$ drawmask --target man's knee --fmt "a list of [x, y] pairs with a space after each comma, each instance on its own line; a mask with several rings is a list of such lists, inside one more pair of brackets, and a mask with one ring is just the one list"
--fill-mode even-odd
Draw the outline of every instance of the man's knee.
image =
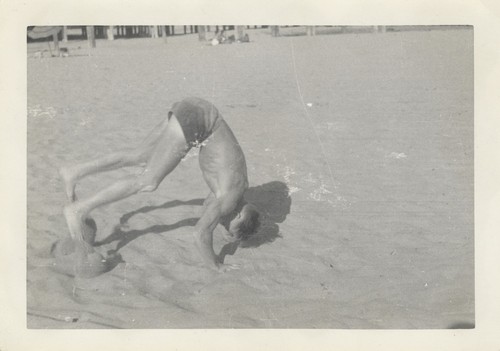
[[139, 192], [151, 192], [155, 191], [158, 187], [160, 183], [159, 179], [153, 176], [144, 173], [138, 177], [137, 182], [139, 190]]

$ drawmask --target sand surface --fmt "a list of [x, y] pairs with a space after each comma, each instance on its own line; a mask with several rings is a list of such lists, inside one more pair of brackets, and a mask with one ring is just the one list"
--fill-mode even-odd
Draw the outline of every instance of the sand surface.
[[[28, 328], [431, 328], [470, 327], [474, 322], [473, 127], [473, 36], [470, 30], [452, 30], [358, 33], [273, 38], [265, 31], [250, 31], [251, 43], [213, 46], [198, 42], [196, 35], [170, 37], [166, 44], [162, 39], [98, 40], [96, 49], [89, 51], [85, 42], [69, 42], [70, 56], [63, 58], [34, 58], [34, 53], [47, 44], [28, 44], [28, 245], [27, 282]], [[66, 200], [57, 168], [137, 145], [165, 115], [170, 104], [190, 94], [208, 99], [218, 107], [236, 135], [246, 155], [251, 187], [246, 197], [261, 207], [264, 224], [256, 237], [241, 248], [224, 247], [225, 262], [240, 264], [242, 268], [221, 275], [204, 267], [194, 247], [192, 232], [208, 189], [201, 176], [194, 149], [154, 193], [135, 196], [93, 211], [100, 253], [116, 250], [122, 258], [110, 272], [93, 279], [77, 279], [55, 271], [49, 248], [57, 240], [69, 237], [62, 210]], [[77, 188], [78, 197], [84, 197], [137, 169], [125, 169], [85, 178]], [[217, 253], [225, 244], [216, 231], [214, 245]]]

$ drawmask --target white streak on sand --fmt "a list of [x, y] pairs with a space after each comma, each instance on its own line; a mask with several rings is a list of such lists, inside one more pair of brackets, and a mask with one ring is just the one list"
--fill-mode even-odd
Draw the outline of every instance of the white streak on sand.
[[[323, 196], [324, 195], [333, 193], [331, 191], [327, 189], [325, 184], [323, 183], [321, 183], [320, 187], [314, 190], [310, 195], [311, 198], [316, 201], [321, 201]], [[337, 197], [340, 198], [342, 197]]]
[[335, 180], [330, 166], [327, 160], [325, 149], [322, 141], [315, 127], [311, 117], [308, 110], [306, 106], [298, 78], [296, 65], [294, 45], [292, 39], [290, 39], [293, 66], [294, 74], [297, 90], [299, 94], [302, 106], [308, 121], [312, 129], [320, 147], [322, 155], [328, 170], [329, 176], [333, 187], [337, 192], [337, 185]]
[[[301, 189], [293, 185], [292, 184], [291, 176], [295, 174], [295, 172], [293, 168], [289, 166], [285, 166], [283, 170], [282, 175], [287, 185], [288, 189], [288, 194], [289, 196], [296, 192], [300, 191]], [[279, 163], [277, 166], [279, 167]]]
[[392, 152], [384, 157], [388, 158], [392, 158], [397, 159], [407, 158], [407, 155], [404, 153], [402, 153]]
[[38, 104], [32, 107], [28, 106], [27, 111], [28, 109], [28, 117], [43, 118], [53, 119], [55, 117], [57, 113], [56, 109], [50, 106], [44, 108], [40, 107], [42, 106]]

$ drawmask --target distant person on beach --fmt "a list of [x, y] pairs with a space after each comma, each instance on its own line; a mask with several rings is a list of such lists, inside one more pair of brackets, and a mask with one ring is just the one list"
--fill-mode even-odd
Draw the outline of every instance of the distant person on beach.
[[239, 40], [241, 41], [239, 42], [246, 43], [250, 42], [249, 35], [245, 33], [243, 37]]
[[225, 34], [225, 30], [223, 28], [219, 33], [219, 29], [217, 28], [214, 34], [215, 34], [214, 38], [212, 39], [211, 43], [213, 46], [227, 43], [227, 39]]
[[223, 29], [219, 32], [216, 31], [216, 38], [221, 44], [225, 42], [227, 38], [226, 37], [225, 30]]
[[[174, 104], [168, 112], [168, 117], [157, 126], [139, 147], [131, 151], [122, 151], [70, 167], [61, 167], [60, 174], [64, 181], [66, 194], [70, 202], [63, 210], [75, 248], [76, 257], [75, 268], [76, 275], [89, 277], [99, 275], [107, 270], [107, 260], [93, 249], [95, 232], [89, 226], [89, 214], [96, 208], [125, 198], [140, 192], [154, 192], [167, 175], [173, 171], [192, 147], [200, 148], [199, 163], [205, 180], [211, 192], [205, 201], [203, 213], [195, 227], [195, 240], [204, 262], [211, 268], [222, 271], [238, 267], [224, 264], [214, 252], [212, 241], [214, 228], [220, 223], [225, 229], [225, 239], [232, 242], [246, 239], [255, 232], [259, 225], [259, 213], [254, 205], [244, 202], [243, 195], [248, 187], [246, 161], [241, 148], [233, 133], [214, 105], [200, 98], [190, 97]], [[142, 166], [142, 173], [122, 178], [86, 199], [76, 199], [75, 188], [78, 180], [88, 175], [120, 168], [128, 166]]]

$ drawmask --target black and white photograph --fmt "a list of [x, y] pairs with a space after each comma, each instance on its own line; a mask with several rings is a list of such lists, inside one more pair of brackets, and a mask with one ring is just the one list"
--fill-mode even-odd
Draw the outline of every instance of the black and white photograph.
[[474, 199], [473, 26], [267, 26], [242, 25], [128, 26], [35, 26], [27, 28], [27, 124], [28, 130], [27, 149], [27, 322], [29, 328], [249, 328], [424, 329], [474, 328]]
[[0, 120], [1, 192], [0, 227], [0, 351], [91, 349], [207, 351], [237, 350], [464, 350], [499, 351], [500, 287], [498, 283], [500, 208], [499, 100], [500, 78], [500, 7], [493, 0], [327, 1], [160, 1], [0, 1]]

